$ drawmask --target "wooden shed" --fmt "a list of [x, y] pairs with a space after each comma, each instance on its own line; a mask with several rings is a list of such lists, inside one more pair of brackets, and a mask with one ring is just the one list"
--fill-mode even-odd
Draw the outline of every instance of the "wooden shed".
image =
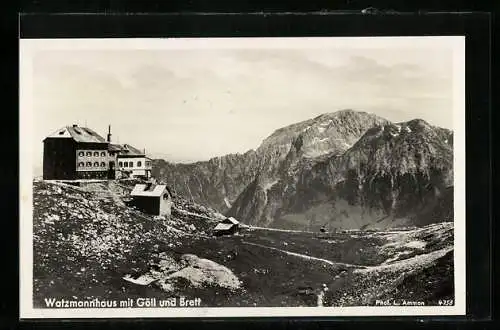
[[236, 219], [232, 217], [228, 217], [217, 224], [217, 225], [213, 230], [213, 234], [216, 236], [227, 235], [231, 235], [237, 233], [239, 230], [239, 223]]
[[166, 185], [150, 183], [146, 184], [136, 184], [130, 195], [132, 198], [131, 205], [134, 206], [141, 211], [148, 214], [155, 215], [170, 216], [173, 203], [172, 198], [172, 194]]

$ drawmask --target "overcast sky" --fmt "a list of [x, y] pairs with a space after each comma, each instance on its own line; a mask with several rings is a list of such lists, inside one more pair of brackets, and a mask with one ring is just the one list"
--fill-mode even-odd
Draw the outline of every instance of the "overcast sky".
[[[278, 128], [322, 114], [348, 108], [375, 113], [392, 121], [404, 121], [419, 117], [434, 125], [452, 128], [453, 100], [453, 47], [448, 43], [420, 37], [416, 43], [401, 42], [396, 39], [384, 42], [356, 40], [351, 43], [356, 47], [346, 47], [332, 39], [322, 47], [317, 43], [290, 41], [290, 46], [273, 47], [273, 43], [260, 44], [254, 41], [250, 46], [212, 47], [209, 40], [192, 39], [189, 47], [158, 47], [137, 49], [123, 41], [123, 47], [86, 47], [79, 49], [72, 47], [58, 48], [42, 47], [32, 54], [32, 102], [34, 125], [33, 143], [34, 161], [41, 164], [44, 137], [63, 126], [73, 124], [86, 125], [105, 136], [108, 124], [112, 124], [113, 142], [128, 143], [173, 162], [189, 162], [257, 148], [261, 141]], [[164, 39], [165, 45], [173, 41]]]

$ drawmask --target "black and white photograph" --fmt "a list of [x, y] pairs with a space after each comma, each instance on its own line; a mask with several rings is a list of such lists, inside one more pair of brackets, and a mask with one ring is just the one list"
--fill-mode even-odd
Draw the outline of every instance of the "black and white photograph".
[[20, 230], [21, 318], [302, 316], [465, 315], [465, 58], [464, 37], [435, 37], [198, 38], [104, 39], [42, 39], [20, 40]]

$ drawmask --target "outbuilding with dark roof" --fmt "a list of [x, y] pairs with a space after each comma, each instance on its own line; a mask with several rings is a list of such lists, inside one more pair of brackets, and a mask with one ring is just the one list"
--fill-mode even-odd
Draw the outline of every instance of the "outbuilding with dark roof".
[[239, 223], [235, 218], [231, 217], [227, 217], [216, 225], [213, 229], [213, 233], [215, 236], [230, 235], [237, 233], [239, 230]]
[[165, 216], [169, 217], [171, 214], [171, 209], [173, 204], [171, 191], [169, 189], [166, 185], [160, 184], [149, 183], [147, 184], [136, 184], [130, 194], [132, 199], [131, 204], [143, 212], [148, 214]]

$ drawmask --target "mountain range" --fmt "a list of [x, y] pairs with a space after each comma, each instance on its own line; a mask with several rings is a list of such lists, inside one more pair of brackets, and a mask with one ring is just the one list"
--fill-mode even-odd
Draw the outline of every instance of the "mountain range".
[[380, 229], [404, 226], [421, 226], [436, 222], [453, 221], [453, 132], [447, 129], [434, 126], [420, 119], [396, 123], [369, 113], [350, 110], [342, 110], [323, 115], [278, 129], [262, 142], [258, 148], [242, 154], [233, 154], [213, 158], [208, 161], [185, 164], [174, 164], [161, 159], [153, 161], [153, 175], [168, 184], [177, 192], [197, 202], [214, 208], [245, 223], [256, 226], [306, 230], [367, 229]]

